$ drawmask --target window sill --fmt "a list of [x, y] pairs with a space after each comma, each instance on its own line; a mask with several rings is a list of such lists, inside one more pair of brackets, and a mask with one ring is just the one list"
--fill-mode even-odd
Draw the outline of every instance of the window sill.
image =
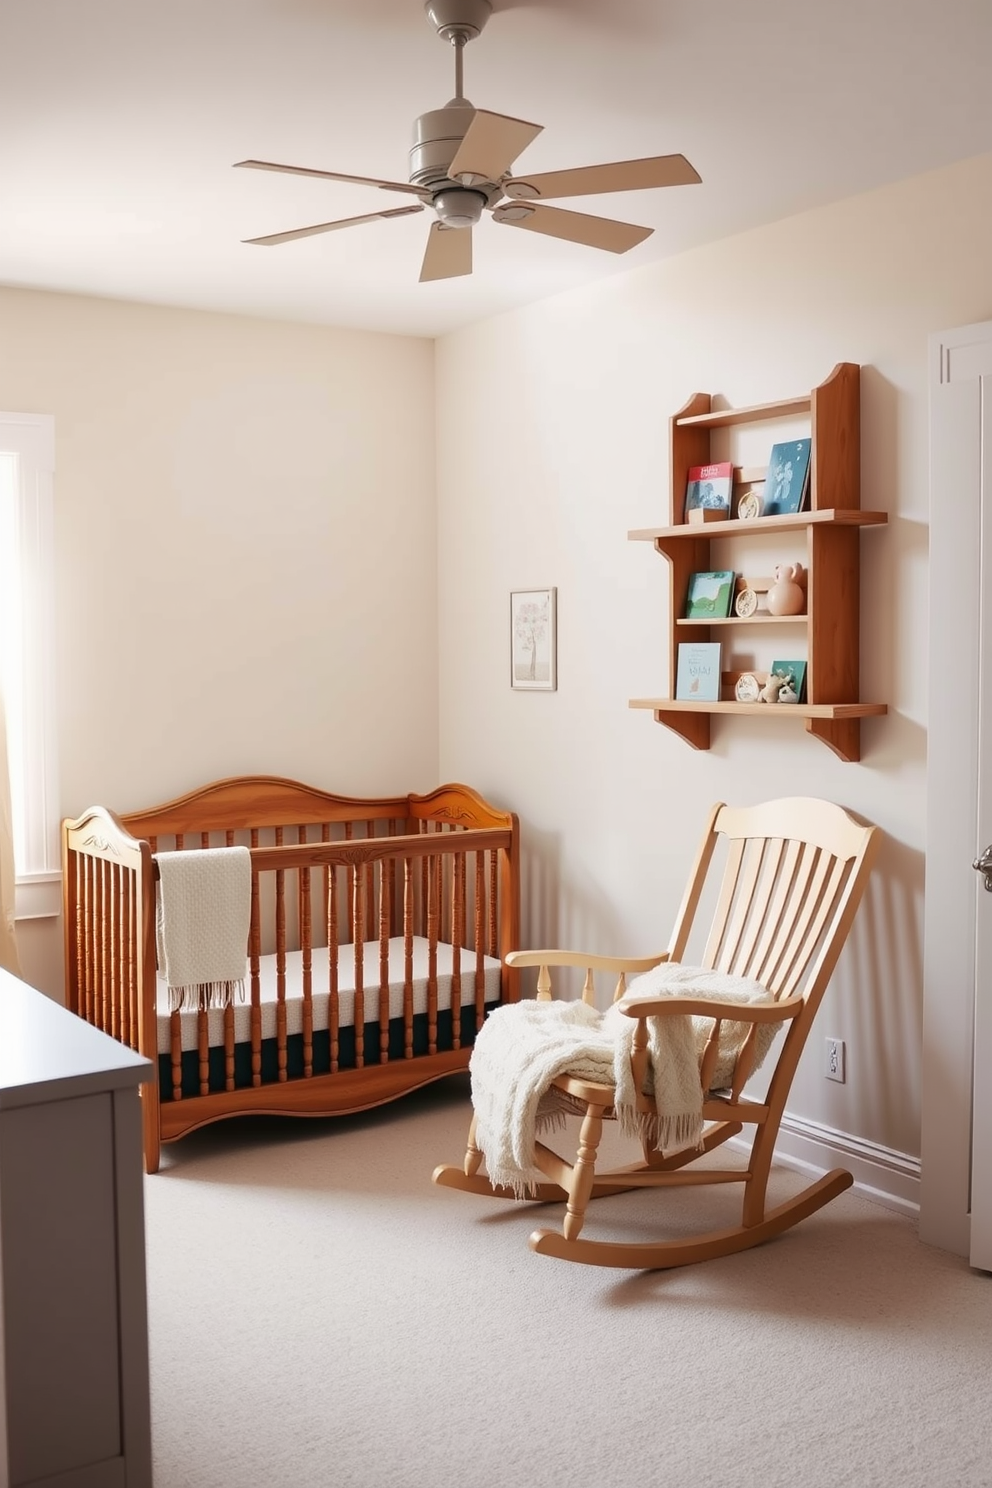
[[57, 917], [62, 910], [61, 875], [58, 871], [18, 876], [15, 887], [15, 920], [35, 919]]

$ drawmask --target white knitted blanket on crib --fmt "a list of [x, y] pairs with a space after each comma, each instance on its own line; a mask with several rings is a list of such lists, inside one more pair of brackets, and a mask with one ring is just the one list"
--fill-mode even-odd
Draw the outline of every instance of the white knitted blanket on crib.
[[246, 847], [223, 848], [168, 852], [154, 855], [159, 872], [156, 906], [156, 942], [159, 970], [169, 985], [169, 1009], [221, 1007], [233, 1002], [236, 993], [244, 993], [251, 905], [251, 857]]
[[[713, 1020], [689, 1015], [648, 1019], [649, 1072], [647, 1094], [653, 1094], [657, 1116], [646, 1121], [636, 1108], [630, 1058], [637, 1022], [614, 1005], [604, 1014], [584, 1003], [527, 1000], [494, 1009], [477, 1035], [470, 1061], [472, 1098], [476, 1119], [476, 1138], [493, 1185], [508, 1187], [522, 1198], [543, 1178], [533, 1159], [538, 1132], [563, 1123], [561, 1108], [545, 1098], [555, 1077], [563, 1073], [616, 1086], [614, 1110], [622, 1130], [648, 1138], [660, 1151], [700, 1144], [703, 1129], [700, 1063]], [[632, 981], [623, 1002], [683, 996], [747, 1003], [768, 1000], [770, 993], [756, 981], [680, 964], [664, 963]], [[738, 1050], [751, 1025], [742, 1021], [722, 1024], [712, 1089], [729, 1084]], [[759, 1025], [754, 1070], [760, 1066], [779, 1027], [776, 1023]]]

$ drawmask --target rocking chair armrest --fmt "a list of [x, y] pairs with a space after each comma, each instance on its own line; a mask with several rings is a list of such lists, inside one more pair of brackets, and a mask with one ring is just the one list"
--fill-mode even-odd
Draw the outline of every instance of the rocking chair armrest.
[[641, 972], [649, 970], [668, 959], [668, 952], [642, 958], [605, 956], [561, 949], [514, 951], [504, 956], [504, 963], [509, 967], [575, 967], [613, 972]]
[[806, 1004], [803, 996], [795, 996], [776, 1001], [770, 999], [766, 1002], [742, 1003], [686, 996], [638, 1000], [620, 999], [616, 1005], [620, 1011], [631, 1018], [645, 1018], [649, 1016], [673, 1016], [687, 1014], [737, 1022], [766, 1023], [794, 1019]]

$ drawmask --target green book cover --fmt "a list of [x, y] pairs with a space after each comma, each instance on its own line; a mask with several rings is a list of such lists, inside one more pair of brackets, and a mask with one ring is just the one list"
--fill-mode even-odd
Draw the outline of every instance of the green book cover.
[[686, 608], [686, 618], [703, 620], [729, 617], [734, 587], [735, 571], [707, 571], [692, 574], [689, 579]]

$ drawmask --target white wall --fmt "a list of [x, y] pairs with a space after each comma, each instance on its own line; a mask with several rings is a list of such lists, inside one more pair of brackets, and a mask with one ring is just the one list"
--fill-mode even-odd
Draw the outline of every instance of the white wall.
[[[0, 408], [55, 414], [59, 750], [64, 815], [98, 801], [124, 811], [164, 800], [217, 777], [252, 772], [288, 775], [348, 795], [432, 788], [438, 781], [433, 349], [429, 341], [171, 310], [88, 298], [0, 290]], [[51, 994], [60, 990], [57, 925], [35, 921], [19, 934], [26, 976]]]
[[[895, 1154], [918, 1154], [925, 806], [928, 468], [927, 335], [933, 329], [986, 318], [992, 309], [992, 157], [986, 157], [723, 241], [450, 335], [437, 352], [441, 774], [466, 779], [522, 816], [525, 861], [523, 942], [645, 953], [663, 948], [707, 807], [716, 799], [742, 803], [784, 793], [832, 797], [884, 827], [883, 857], [793, 1088], [792, 1113]], [[888, 510], [889, 524], [862, 537], [862, 697], [889, 703], [889, 716], [862, 724], [862, 762], [844, 764], [796, 723], [714, 719], [712, 750], [697, 753], [627, 700], [667, 692], [666, 563], [645, 543], [630, 543], [626, 532], [668, 521], [667, 420], [696, 390], [718, 394], [736, 407], [806, 392], [842, 360], [862, 363], [863, 506]], [[509, 689], [507, 600], [511, 587], [558, 587], [559, 687], [554, 695]], [[820, 1072], [824, 1034], [847, 1040], [848, 1083], [828, 1083]]]

